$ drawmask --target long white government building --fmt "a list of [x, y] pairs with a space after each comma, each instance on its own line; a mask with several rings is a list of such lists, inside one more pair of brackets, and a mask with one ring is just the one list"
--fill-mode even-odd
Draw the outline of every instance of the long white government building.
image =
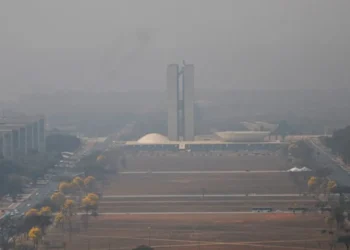
[[45, 152], [46, 147], [45, 142], [45, 116], [19, 116], [17, 117], [6, 117], [0, 118], [0, 156], [8, 159], [12, 159], [19, 155], [25, 155], [32, 151]]

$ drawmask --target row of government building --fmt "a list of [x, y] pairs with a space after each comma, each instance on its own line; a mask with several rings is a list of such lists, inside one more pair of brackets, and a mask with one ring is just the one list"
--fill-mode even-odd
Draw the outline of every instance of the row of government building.
[[0, 118], [0, 156], [8, 159], [12, 159], [18, 155], [25, 155], [32, 151], [45, 152], [46, 147], [45, 142], [45, 120], [44, 116], [18, 116], [14, 117], [4, 117]]

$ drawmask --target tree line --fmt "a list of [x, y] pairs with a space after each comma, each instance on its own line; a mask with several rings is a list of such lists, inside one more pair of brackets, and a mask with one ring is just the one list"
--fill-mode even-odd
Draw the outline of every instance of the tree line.
[[331, 137], [323, 137], [321, 140], [325, 145], [331, 149], [333, 153], [338, 154], [346, 164], [350, 164], [350, 126], [345, 127], [345, 128], [334, 131], [334, 132]]
[[0, 159], [0, 183], [3, 185], [0, 185], [0, 196], [8, 194], [15, 202], [17, 195], [22, 194], [23, 188], [36, 185], [38, 179], [46, 174], [49, 169], [54, 167], [54, 166], [61, 158], [60, 154], [52, 153], [48, 153], [30, 152], [28, 155], [19, 157], [14, 160]]
[[13, 160], [5, 159], [0, 156], [0, 184], [0, 197], [7, 194], [15, 201], [18, 194], [21, 194], [24, 187], [29, 186], [36, 186], [37, 180], [45, 175], [49, 169], [54, 168], [54, 165], [62, 158], [60, 153], [64, 151], [74, 151], [80, 147], [80, 141], [76, 136], [57, 134], [46, 136], [47, 151], [46, 153], [42, 153], [35, 150], [30, 150], [27, 155], [16, 154], [16, 156]]

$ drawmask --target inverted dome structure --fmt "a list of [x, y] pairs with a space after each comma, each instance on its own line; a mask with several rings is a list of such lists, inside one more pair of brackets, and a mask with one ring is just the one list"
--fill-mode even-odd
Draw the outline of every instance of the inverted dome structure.
[[279, 125], [278, 124], [274, 124], [265, 122], [258, 121], [256, 122], [242, 122], [242, 123], [248, 130], [253, 131], [268, 131], [272, 132], [276, 130], [277, 129]]
[[169, 140], [166, 136], [156, 133], [149, 133], [151, 134], [147, 134], [139, 139], [137, 142], [141, 144], [161, 144], [168, 143], [169, 141]]
[[263, 139], [271, 133], [268, 131], [225, 131], [223, 132], [216, 132], [215, 134], [219, 137], [224, 141], [231, 142], [261, 142], [265, 140]]

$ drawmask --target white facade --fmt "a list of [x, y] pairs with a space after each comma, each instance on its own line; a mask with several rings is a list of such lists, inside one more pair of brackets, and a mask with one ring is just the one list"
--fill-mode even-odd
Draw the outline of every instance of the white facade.
[[[168, 117], [168, 138], [172, 141], [177, 141], [181, 138], [186, 141], [190, 141], [194, 140], [194, 71], [194, 65], [185, 65], [179, 72], [179, 66], [176, 64], [168, 65], [167, 72], [167, 83]], [[180, 85], [179, 78], [182, 74], [182, 81]]]
[[194, 65], [187, 65], [184, 67], [183, 78], [183, 86], [184, 100], [183, 109], [184, 129], [184, 140], [187, 141], [193, 141], [194, 139]]
[[266, 137], [271, 133], [268, 131], [226, 131], [224, 132], [216, 132], [215, 134], [219, 137], [224, 141], [233, 142], [263, 142], [265, 137]]
[[179, 95], [178, 86], [179, 88], [178, 79], [179, 69], [178, 65], [174, 64], [170, 64], [172, 65], [168, 65], [167, 72], [167, 90], [168, 112], [168, 137], [170, 140], [177, 141], [179, 138], [179, 120], [178, 103]]
[[18, 155], [25, 155], [32, 150], [40, 152], [45, 152], [46, 148], [45, 141], [45, 117], [19, 117], [17, 118], [11, 118], [5, 119], [0, 122], [0, 151], [3, 157], [11, 159], [16, 157]]

